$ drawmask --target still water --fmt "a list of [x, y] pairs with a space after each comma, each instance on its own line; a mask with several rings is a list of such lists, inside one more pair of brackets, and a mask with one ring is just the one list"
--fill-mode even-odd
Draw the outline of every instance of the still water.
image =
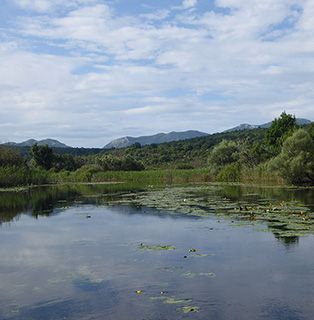
[[[113, 319], [117, 320], [210, 319], [281, 319], [285, 320], [314, 319], [314, 238], [310, 226], [304, 235], [280, 236], [263, 221], [238, 224], [236, 217], [228, 218], [223, 215], [215, 215], [215, 210], [210, 209], [207, 216], [193, 215], [193, 207], [189, 214], [158, 205], [147, 207], [131, 200], [144, 190], [129, 190], [121, 186], [86, 185], [43, 188], [17, 194], [9, 193], [0, 193], [0, 320], [59, 320], [64, 319], [87, 320]], [[202, 198], [219, 197], [230, 204], [257, 202], [273, 202], [292, 201], [307, 208], [308, 217], [313, 217], [314, 194], [312, 190], [212, 186], [202, 191]], [[130, 202], [119, 201], [126, 196], [131, 196]], [[188, 201], [182, 197], [182, 203]], [[172, 192], [170, 187], [166, 193]]]

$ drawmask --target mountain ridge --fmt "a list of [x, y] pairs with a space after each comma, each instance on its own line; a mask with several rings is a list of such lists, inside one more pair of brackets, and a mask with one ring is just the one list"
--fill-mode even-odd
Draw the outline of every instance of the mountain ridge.
[[38, 140], [34, 139], [30, 139], [23, 141], [19, 143], [13, 142], [7, 142], [2, 144], [6, 146], [23, 147], [30, 147], [34, 145], [34, 144], [43, 145], [47, 145], [52, 148], [71, 148], [71, 147], [57, 140], [48, 138], [46, 139]]
[[[136, 143], [143, 145], [158, 144], [176, 141], [185, 140], [202, 137], [210, 135], [207, 133], [195, 130], [188, 130], [180, 132], [172, 131], [168, 133], [159, 133], [152, 135], [142, 136], [136, 137], [126, 136], [116, 139], [115, 139], [108, 143], [102, 148], [95, 148], [100, 150], [103, 149], [111, 149], [116, 148], [116, 149], [128, 147]], [[35, 144], [42, 145], [47, 145], [52, 148], [67, 149], [67, 148], [72, 149], [74, 148], [54, 139], [48, 138], [42, 140], [30, 139], [23, 141], [19, 143], [13, 142], [0, 143], [0, 145], [6, 146], [17, 147], [30, 147]], [[268, 122], [260, 125], [253, 125], [245, 123], [239, 125], [235, 127], [223, 131], [220, 133], [225, 133], [237, 131], [251, 130], [261, 128], [269, 128], [273, 122]], [[301, 118], [297, 118], [296, 121], [298, 125], [307, 125], [313, 122], [307, 119]], [[96, 149], [94, 148], [86, 148], [89, 149]]]
[[[245, 123], [232, 128], [228, 129], [222, 132], [229, 132], [246, 130], [250, 130], [259, 128], [263, 128], [266, 129], [270, 127], [272, 123], [272, 121], [259, 125], [253, 125]], [[301, 125], [299, 126], [311, 124], [313, 122], [309, 120], [302, 118], [297, 118], [296, 121], [297, 125]]]
[[194, 138], [199, 137], [207, 136], [209, 134], [195, 130], [187, 130], [189, 131], [178, 132], [174, 131], [167, 133], [158, 133], [154, 135], [143, 136], [135, 137], [127, 136], [116, 139], [113, 140], [104, 146], [104, 149], [118, 148], [123, 148], [128, 147], [136, 143], [138, 143], [142, 145], [157, 144], [174, 141], [185, 140]]

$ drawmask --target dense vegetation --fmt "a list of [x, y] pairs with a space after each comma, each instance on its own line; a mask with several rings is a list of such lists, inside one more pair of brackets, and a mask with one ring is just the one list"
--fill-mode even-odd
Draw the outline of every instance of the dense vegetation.
[[[86, 149], [76, 149], [54, 150], [46, 146], [35, 145], [29, 149], [22, 148], [21, 151], [0, 147], [0, 187], [68, 181], [129, 181], [133, 179], [143, 179], [148, 181], [151, 175], [165, 182], [176, 181], [186, 182], [195, 181], [222, 181], [268, 183], [313, 184], [314, 180], [314, 124], [301, 128], [297, 126], [295, 117], [284, 112], [279, 118], [274, 120], [269, 129], [258, 129], [233, 132], [219, 133], [199, 138], [161, 144], [142, 146], [138, 143], [128, 148], [107, 150], [101, 149], [91, 149], [89, 155]], [[144, 169], [145, 173], [133, 173]], [[85, 151], [77, 154], [77, 150]]]

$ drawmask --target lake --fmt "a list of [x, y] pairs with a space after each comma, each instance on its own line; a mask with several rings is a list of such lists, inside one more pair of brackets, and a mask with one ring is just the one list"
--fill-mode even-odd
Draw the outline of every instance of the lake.
[[314, 319], [314, 189], [295, 188], [255, 187], [232, 185], [183, 186], [161, 188], [128, 186], [122, 185], [74, 185], [36, 188], [20, 193], [0, 193], [0, 320], [7, 320], [97, 320], [104, 319], [127, 320], [206, 319], [222, 320], [266, 319], [299, 320]]

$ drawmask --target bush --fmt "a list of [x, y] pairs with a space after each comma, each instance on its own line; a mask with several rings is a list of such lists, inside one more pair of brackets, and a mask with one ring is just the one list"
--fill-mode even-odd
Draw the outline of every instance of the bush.
[[116, 156], [110, 155], [103, 155], [96, 158], [96, 164], [104, 171], [140, 171], [145, 169], [143, 164], [141, 162], [137, 161], [132, 157], [128, 155], [120, 158]]
[[80, 168], [74, 173], [75, 181], [90, 182], [92, 181], [92, 178], [95, 173], [102, 171], [102, 168], [98, 165], [85, 165]]
[[209, 156], [208, 161], [209, 165], [212, 166], [217, 167], [221, 167], [232, 163], [238, 161], [239, 157], [239, 150], [237, 142], [224, 140], [214, 147]]
[[238, 163], [235, 163], [227, 165], [220, 170], [217, 175], [216, 180], [222, 182], [239, 182], [241, 178], [241, 168], [239, 164]]
[[176, 169], [183, 170], [189, 170], [194, 169], [194, 166], [190, 164], [186, 163], [180, 163], [182, 164], [177, 164]]
[[24, 162], [24, 160], [20, 154], [16, 151], [6, 147], [2, 147], [1, 145], [0, 150], [0, 166], [7, 166], [7, 165], [11, 166], [15, 166], [22, 165]]
[[283, 178], [290, 183], [296, 184], [313, 183], [314, 181], [314, 143], [312, 138], [308, 132], [303, 129], [299, 129], [290, 137], [284, 142], [281, 152], [277, 157], [270, 162], [270, 167], [278, 171]]

